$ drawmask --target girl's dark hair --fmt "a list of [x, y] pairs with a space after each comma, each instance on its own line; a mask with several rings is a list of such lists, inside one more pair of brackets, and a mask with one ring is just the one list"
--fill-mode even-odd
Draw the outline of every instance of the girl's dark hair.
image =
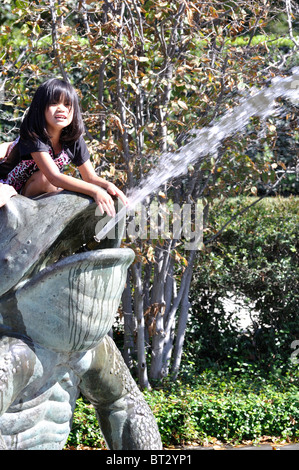
[[55, 104], [61, 101], [72, 106], [73, 114], [72, 122], [62, 131], [60, 141], [67, 143], [73, 143], [84, 133], [84, 126], [82, 118], [77, 95], [73, 87], [68, 82], [54, 78], [48, 80], [38, 87], [31, 104], [24, 118], [20, 128], [20, 137], [25, 140], [34, 140], [39, 139], [46, 143], [51, 140], [46, 128], [45, 111], [51, 104]]

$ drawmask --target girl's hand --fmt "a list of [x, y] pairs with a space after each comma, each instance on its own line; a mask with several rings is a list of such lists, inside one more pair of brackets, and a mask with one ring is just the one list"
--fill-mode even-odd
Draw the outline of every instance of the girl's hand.
[[124, 193], [120, 190], [112, 183], [108, 182], [96, 174], [92, 164], [90, 160], [89, 159], [78, 168], [82, 177], [83, 181], [87, 182], [105, 189], [111, 196], [119, 197], [126, 207], [128, 204], [128, 200]]
[[9, 200], [12, 197], [16, 195], [17, 195], [17, 193], [13, 187], [8, 185], [9, 184], [4, 184], [0, 183], [0, 207], [4, 206]]
[[128, 207], [128, 200], [124, 193], [119, 189], [112, 183], [108, 182], [105, 188], [109, 194], [110, 194], [113, 196], [119, 197], [126, 207], [127, 205]]
[[109, 194], [98, 186], [95, 186], [94, 193], [93, 197], [100, 210], [102, 216], [103, 215], [105, 211], [106, 212], [108, 216], [114, 217], [116, 214], [113, 200]]

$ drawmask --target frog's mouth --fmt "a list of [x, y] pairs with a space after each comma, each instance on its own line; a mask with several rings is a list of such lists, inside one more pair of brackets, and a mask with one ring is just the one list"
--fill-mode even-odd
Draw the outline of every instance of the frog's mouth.
[[2, 278], [0, 294], [0, 330], [6, 334], [25, 335], [42, 346], [61, 352], [79, 351], [91, 348], [107, 333], [112, 326], [126, 280], [127, 269], [134, 259], [133, 251], [126, 248], [119, 248], [124, 226], [124, 220], [99, 244], [94, 239], [98, 223], [108, 221], [108, 217], [98, 215], [95, 203], [88, 197], [64, 191], [58, 194], [44, 196], [34, 200], [29, 200], [20, 196], [13, 198], [5, 211], [0, 211], [1, 235], [0, 249]]

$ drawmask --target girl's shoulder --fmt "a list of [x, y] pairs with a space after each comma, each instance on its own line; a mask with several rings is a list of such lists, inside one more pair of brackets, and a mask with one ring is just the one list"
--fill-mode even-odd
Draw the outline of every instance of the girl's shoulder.
[[75, 165], [79, 166], [86, 162], [86, 161], [90, 159], [90, 155], [85, 141], [83, 137], [84, 136], [80, 136], [78, 140], [77, 139], [74, 143], [68, 144], [66, 145], [65, 149], [67, 152], [69, 156]]
[[31, 153], [38, 152], [48, 152], [50, 148], [51, 148], [49, 144], [46, 143], [39, 139], [25, 140], [21, 138], [20, 137], [18, 144], [20, 156], [22, 157], [26, 155], [30, 155]]

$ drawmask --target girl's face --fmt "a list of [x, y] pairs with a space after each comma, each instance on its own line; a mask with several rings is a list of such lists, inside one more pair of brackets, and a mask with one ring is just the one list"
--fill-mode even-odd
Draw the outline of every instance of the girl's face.
[[45, 115], [47, 130], [50, 135], [54, 132], [61, 131], [71, 123], [73, 118], [73, 109], [72, 105], [62, 100], [61, 99], [59, 103], [51, 104], [46, 108]]

